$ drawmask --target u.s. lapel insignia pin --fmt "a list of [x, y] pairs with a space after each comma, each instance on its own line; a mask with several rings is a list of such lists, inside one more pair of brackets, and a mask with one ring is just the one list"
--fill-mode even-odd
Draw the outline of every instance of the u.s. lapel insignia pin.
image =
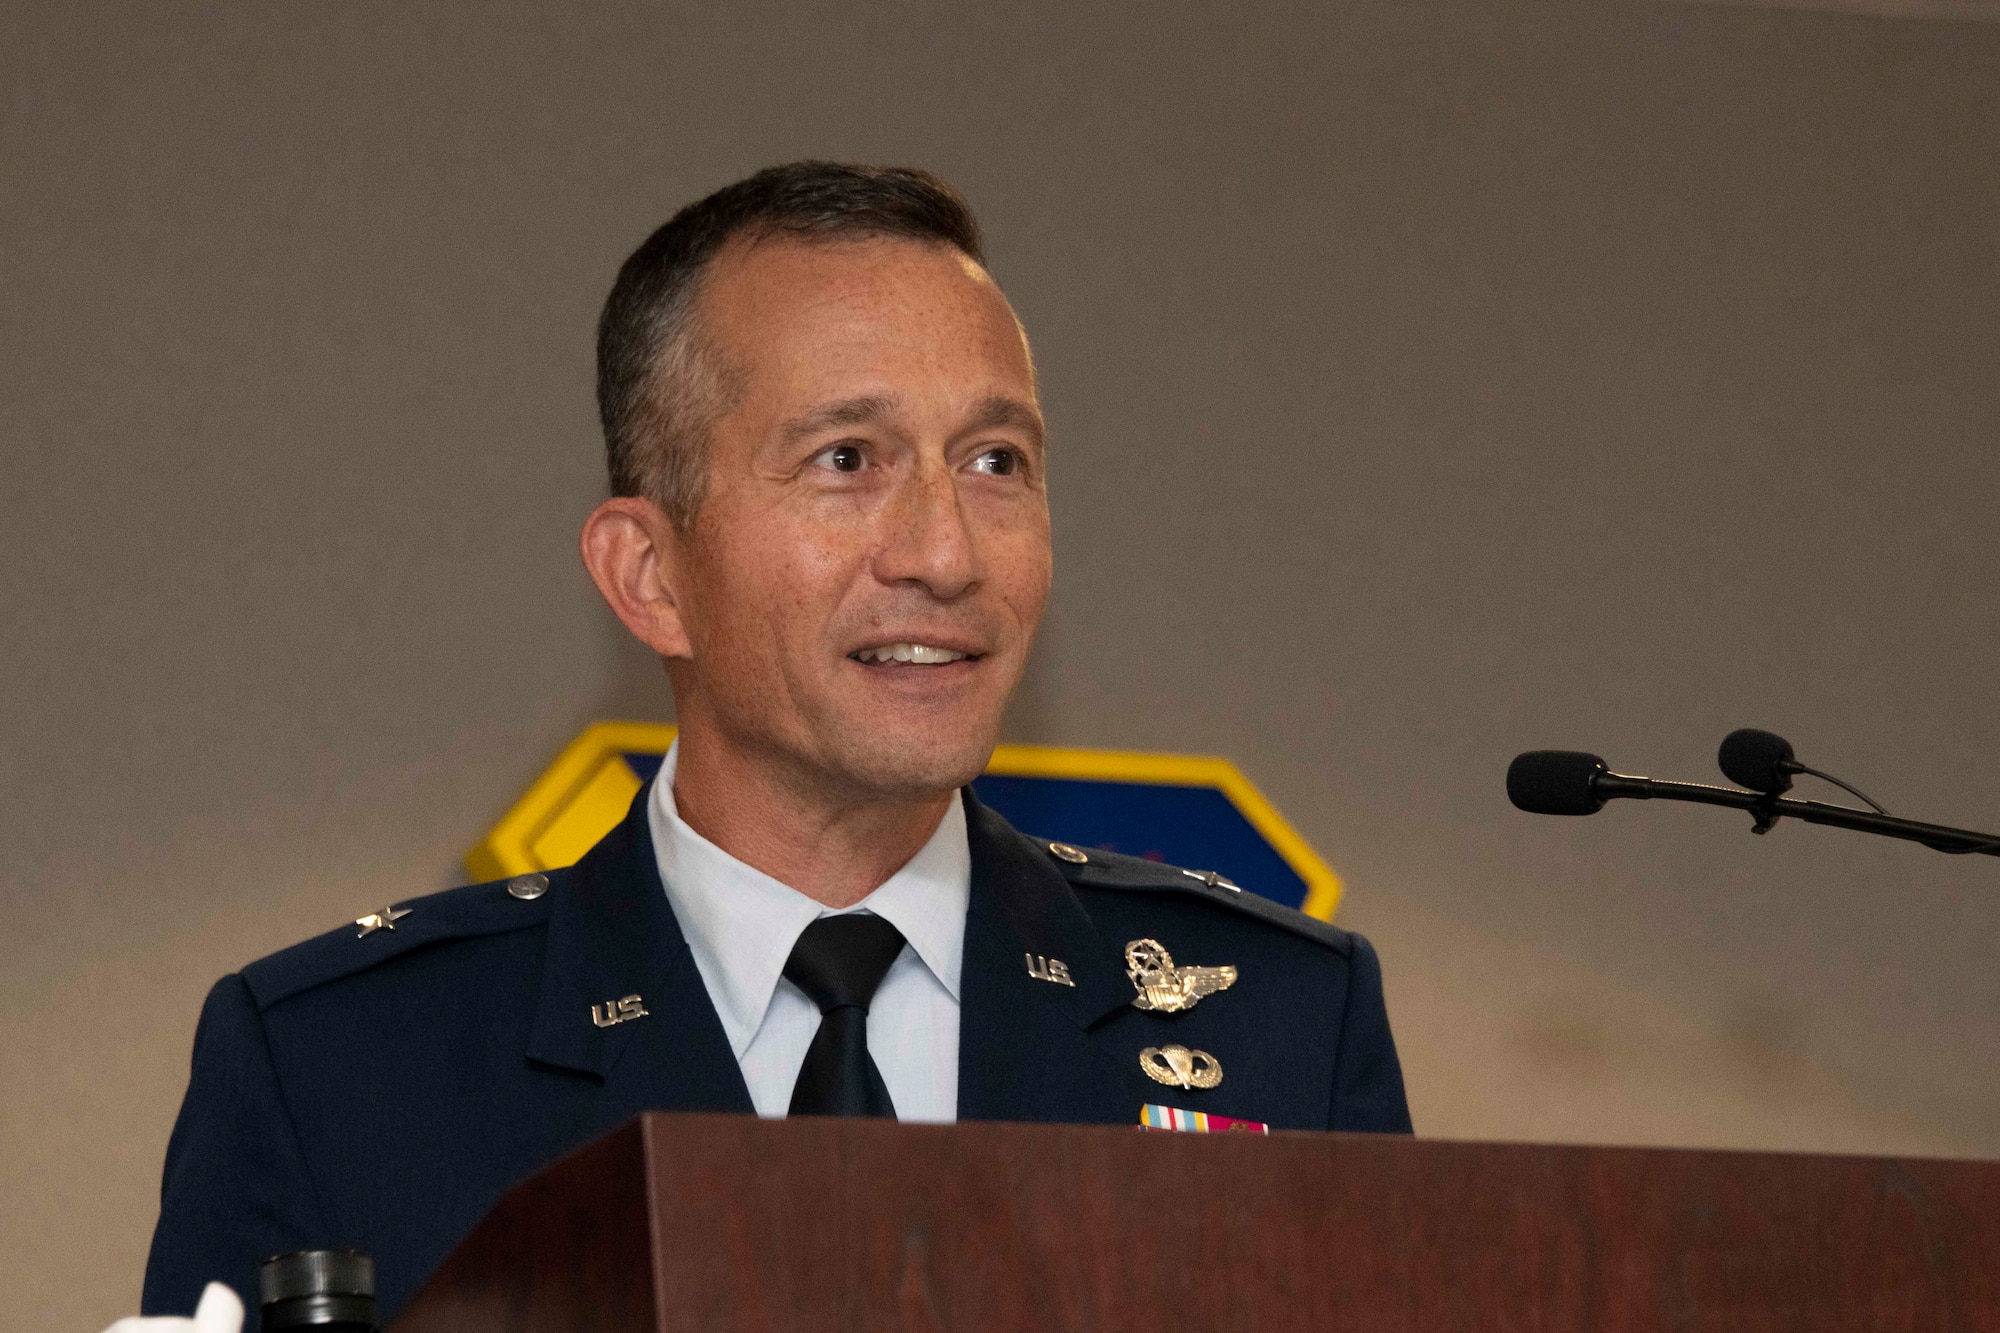
[[1175, 967], [1171, 954], [1158, 941], [1147, 938], [1133, 941], [1126, 946], [1125, 953], [1129, 976], [1139, 993], [1132, 1004], [1142, 1010], [1172, 1013], [1193, 1007], [1202, 997], [1230, 988], [1239, 976], [1234, 965], [1210, 967]]
[[1075, 984], [1065, 963], [1059, 959], [1029, 953], [1024, 955], [1029, 975], [1036, 979], [1074, 988]]
[[1156, 1082], [1189, 1090], [1214, 1088], [1222, 1081], [1222, 1070], [1219, 1061], [1209, 1053], [1177, 1045], [1163, 1047], [1147, 1047], [1140, 1053], [1139, 1062], [1143, 1071]]
[[395, 931], [395, 922], [411, 914], [411, 909], [397, 909], [393, 905], [357, 918], [354, 923], [359, 927], [357, 938], [367, 936], [378, 930]]
[[642, 997], [636, 993], [614, 1001], [607, 1001], [600, 1005], [591, 1005], [591, 1017], [594, 1025], [603, 1029], [650, 1015], [643, 1005]]

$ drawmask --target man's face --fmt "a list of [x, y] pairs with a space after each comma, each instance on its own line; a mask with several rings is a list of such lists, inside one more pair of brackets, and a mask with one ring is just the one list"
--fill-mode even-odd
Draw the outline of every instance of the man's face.
[[709, 440], [706, 495], [684, 548], [676, 593], [692, 656], [672, 664], [684, 728], [708, 725], [728, 748], [777, 762], [792, 778], [864, 798], [930, 795], [971, 781], [989, 759], [1005, 704], [1019, 681], [1048, 590], [1052, 564], [1041, 424], [1029, 351], [1009, 305], [983, 269], [945, 246], [890, 239], [813, 243], [773, 240], [726, 249], [711, 266], [701, 298], [700, 323], [735, 392]]

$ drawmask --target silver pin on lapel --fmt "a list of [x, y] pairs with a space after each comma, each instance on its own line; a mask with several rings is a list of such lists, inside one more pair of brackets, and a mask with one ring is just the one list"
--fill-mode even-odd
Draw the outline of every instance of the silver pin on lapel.
[[1211, 888], [1220, 887], [1241, 893], [1240, 887], [1225, 877], [1214, 871], [1199, 871], [1184, 869], [1180, 873], [1199, 881]]
[[359, 927], [357, 938], [368, 936], [378, 930], [395, 930], [395, 923], [411, 914], [412, 909], [397, 909], [393, 905], [356, 918], [354, 924]]

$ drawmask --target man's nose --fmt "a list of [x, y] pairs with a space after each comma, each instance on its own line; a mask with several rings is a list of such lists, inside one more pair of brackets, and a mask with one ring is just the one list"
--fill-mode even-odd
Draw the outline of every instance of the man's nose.
[[941, 459], [926, 459], [908, 477], [886, 516], [885, 532], [876, 559], [876, 578], [885, 583], [919, 583], [936, 599], [950, 601], [962, 595], [980, 580], [978, 547], [950, 467]]

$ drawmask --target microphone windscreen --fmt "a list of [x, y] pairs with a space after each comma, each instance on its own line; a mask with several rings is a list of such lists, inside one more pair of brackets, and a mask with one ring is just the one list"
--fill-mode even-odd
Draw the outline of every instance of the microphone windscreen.
[[1527, 813], [1580, 816], [1597, 813], [1606, 802], [1592, 789], [1595, 778], [1609, 769], [1600, 757], [1582, 752], [1545, 750], [1520, 754], [1510, 763], [1506, 781], [1508, 796], [1514, 805]]
[[1791, 770], [1786, 766], [1794, 762], [1794, 750], [1785, 739], [1772, 733], [1756, 729], [1740, 729], [1730, 733], [1722, 742], [1718, 754], [1718, 763], [1722, 772], [1730, 781], [1750, 790], [1767, 793], [1782, 793], [1791, 787]]

